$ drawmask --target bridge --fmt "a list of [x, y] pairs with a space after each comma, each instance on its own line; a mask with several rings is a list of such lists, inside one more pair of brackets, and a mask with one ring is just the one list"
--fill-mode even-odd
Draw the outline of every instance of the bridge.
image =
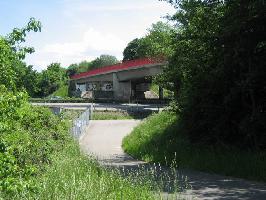
[[[86, 72], [74, 75], [70, 79], [70, 84], [72, 84], [73, 91], [72, 91], [75, 96], [80, 96], [85, 98], [89, 98], [100, 99], [100, 98], [122, 100], [145, 99], [145, 92], [150, 91], [151, 77], [161, 73], [162, 71], [162, 67], [168, 63], [162, 59], [148, 58], [144, 58], [124, 62], [117, 64], [96, 69]], [[159, 98], [163, 98], [162, 88], [160, 87]]]

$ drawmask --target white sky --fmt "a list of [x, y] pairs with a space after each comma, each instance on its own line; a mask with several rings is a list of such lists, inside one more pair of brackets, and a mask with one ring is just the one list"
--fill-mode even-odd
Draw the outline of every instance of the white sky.
[[27, 56], [26, 60], [27, 64], [31, 64], [39, 71], [46, 68], [49, 63], [56, 62], [60, 62], [62, 66], [67, 67], [72, 63], [80, 62], [83, 60], [91, 60], [102, 54], [110, 54], [115, 56], [119, 59], [122, 59], [122, 53], [128, 42], [137, 37], [141, 37], [146, 34], [146, 29], [150, 27], [152, 23], [155, 23], [160, 20], [164, 20], [162, 17], [168, 13], [173, 14], [175, 10], [172, 6], [167, 3], [156, 0], [108, 0], [101, 0], [97, 1], [89, 0], [48, 0], [44, 1], [40, 0], [9, 0], [11, 1], [0, 2], [0, 21], [3, 25], [0, 29], [0, 34], [4, 35], [11, 31], [13, 27], [22, 27], [27, 23], [30, 17], [34, 17], [40, 20], [43, 26], [41, 33], [31, 33], [27, 38], [27, 45], [35, 47], [36, 52]]

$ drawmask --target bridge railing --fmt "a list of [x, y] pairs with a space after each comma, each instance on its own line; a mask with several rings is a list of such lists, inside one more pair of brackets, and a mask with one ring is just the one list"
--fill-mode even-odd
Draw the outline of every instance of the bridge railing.
[[72, 135], [77, 139], [78, 139], [85, 133], [86, 129], [89, 124], [92, 117], [92, 114], [93, 110], [91, 105], [87, 107], [87, 108], [77, 119], [73, 120], [71, 130]]

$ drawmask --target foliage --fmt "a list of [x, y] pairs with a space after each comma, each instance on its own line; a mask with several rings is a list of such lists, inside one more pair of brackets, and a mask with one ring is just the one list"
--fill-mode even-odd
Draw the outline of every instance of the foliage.
[[[154, 84], [155, 80], [151, 85], [150, 88], [150, 90], [156, 94], [158, 97], [159, 95], [159, 85], [155, 83]], [[166, 98], [172, 99], [173, 97], [173, 92], [169, 90], [165, 89], [163, 91], [163, 97]]]
[[132, 60], [140, 58], [146, 57], [146, 51], [148, 47], [146, 46], [145, 45], [144, 40], [143, 38], [137, 39], [139, 38], [135, 38], [135, 39], [128, 43], [127, 47], [124, 49], [123, 54], [123, 61], [130, 60]]
[[66, 73], [68, 77], [70, 77], [78, 73], [78, 64], [71, 64], [67, 69]]
[[103, 55], [99, 55], [101, 56], [95, 59], [96, 60], [91, 61], [91, 67], [90, 65], [89, 69], [93, 69], [100, 68], [105, 66], [117, 64], [119, 62], [115, 56], [109, 55], [105, 55], [105, 54]]
[[27, 32], [31, 32], [32, 31], [36, 32], [40, 32], [42, 26], [40, 21], [38, 21], [34, 18], [30, 18], [30, 20], [26, 26], [20, 29], [18, 28], [14, 28], [12, 32], [6, 38], [6, 40], [8, 43], [16, 53], [20, 59], [24, 59], [26, 54], [28, 53], [32, 53], [34, 52], [34, 48], [32, 47], [22, 47], [20, 44], [24, 42], [25, 42], [25, 40]]
[[0, 72], [1, 70], [0, 77], [0, 83], [4, 85], [8, 88], [12, 90], [15, 90], [16, 86], [15, 85], [16, 74], [14, 72], [13, 66], [20, 64], [20, 62], [17, 57], [17, 55], [13, 52], [11, 48], [8, 44], [4, 39], [0, 37]]
[[24, 63], [22, 61], [27, 53], [31, 53], [35, 50], [31, 47], [22, 47], [21, 43], [25, 42], [26, 33], [32, 31], [36, 32], [41, 30], [41, 25], [39, 21], [37, 21], [33, 18], [31, 18], [27, 26], [21, 29], [15, 28], [11, 34], [4, 38], [0, 36], [0, 72], [1, 70], [0, 77], [0, 85], [5, 85], [9, 89], [14, 91], [19, 90], [25, 89], [30, 95], [34, 96], [38, 91], [37, 85], [38, 77], [37, 72], [33, 70], [31, 66], [28, 66]]
[[170, 56], [173, 52], [172, 36], [173, 38], [175, 31], [173, 27], [166, 23], [159, 21], [151, 26], [146, 36], [142, 38], [137, 38], [128, 43], [127, 47], [125, 48], [123, 52], [123, 57], [124, 55], [123, 61], [130, 60], [132, 60], [145, 57], [154, 57], [159, 56], [159, 57], [163, 56], [166, 57]]
[[150, 57], [159, 57], [163, 56], [164, 57], [168, 57], [172, 55], [174, 51], [172, 41], [176, 31], [175, 28], [168, 24], [160, 21], [152, 25], [148, 30], [148, 34], [144, 37], [144, 42], [148, 47], [149, 45], [148, 51], [146, 54]]
[[136, 158], [150, 162], [158, 162], [162, 164], [169, 165], [175, 164], [179, 167], [199, 170], [211, 173], [216, 173], [231, 176], [250, 179], [251, 180], [266, 181], [265, 164], [266, 166], [266, 152], [256, 152], [244, 151], [234, 148], [229, 149], [222, 147], [206, 147], [206, 145], [196, 145], [190, 142], [187, 134], [184, 134], [182, 125], [179, 120], [179, 116], [171, 112], [161, 112], [161, 113], [153, 115], [144, 120], [141, 124], [134, 129], [132, 133], [124, 138], [122, 147], [129, 154]]
[[60, 86], [65, 87], [63, 86], [67, 84], [67, 81], [66, 70], [60, 66], [60, 63], [53, 63], [49, 65], [46, 70], [43, 71], [40, 76], [40, 80], [39, 84], [40, 92], [39, 96], [43, 97], [51, 94], [61, 87]]
[[242, 1], [238, 0], [234, 1], [181, 1], [170, 1], [177, 9], [177, 13], [169, 18], [176, 23], [178, 29], [173, 41], [174, 49], [174, 54], [170, 57], [168, 66], [160, 78], [161, 82], [174, 92], [183, 127], [183, 131], [189, 135], [190, 141], [207, 145], [234, 146], [244, 149], [250, 149], [257, 150], [266, 148], [266, 140], [265, 135], [266, 127], [264, 122], [266, 121], [265, 100], [266, 96], [265, 89], [266, 84], [265, 79], [266, 74], [265, 65], [265, 20], [264, 12], [265, 8], [263, 1]]
[[27, 90], [31, 94], [37, 93], [36, 84], [38, 77], [36, 71], [32, 70], [32, 66], [27, 66], [22, 61], [26, 53], [31, 53], [34, 49], [27, 47], [21, 47], [20, 44], [25, 41], [26, 32], [33, 31], [40, 31], [40, 23], [32, 18], [26, 27], [21, 29], [14, 29], [12, 33], [6, 38], [0, 38], [0, 128], [0, 193], [3, 193], [5, 199], [26, 190], [35, 190], [35, 185], [32, 178], [41, 173], [45, 165], [50, 162], [50, 157], [53, 152], [61, 149], [68, 137], [68, 128], [65, 122], [51, 113], [48, 109], [33, 107], [28, 103], [28, 95], [23, 90]]
[[59, 118], [52, 114], [49, 110], [44, 108], [32, 107], [27, 101], [27, 96], [23, 92], [18, 93], [10, 92], [3, 86], [1, 86], [0, 91], [0, 170], [0, 191], [11, 195], [26, 190], [30, 190], [35, 188], [32, 178], [41, 172], [46, 164], [50, 162], [50, 157], [53, 152], [61, 149], [68, 137], [68, 129], [66, 124]]

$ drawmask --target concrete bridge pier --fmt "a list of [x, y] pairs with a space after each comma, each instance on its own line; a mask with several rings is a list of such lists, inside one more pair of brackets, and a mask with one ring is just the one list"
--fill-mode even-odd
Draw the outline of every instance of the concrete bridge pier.
[[118, 100], [124, 99], [128, 99], [129, 96], [130, 98], [131, 92], [131, 81], [119, 81], [117, 74], [118, 73], [113, 73], [113, 90], [114, 98]]

